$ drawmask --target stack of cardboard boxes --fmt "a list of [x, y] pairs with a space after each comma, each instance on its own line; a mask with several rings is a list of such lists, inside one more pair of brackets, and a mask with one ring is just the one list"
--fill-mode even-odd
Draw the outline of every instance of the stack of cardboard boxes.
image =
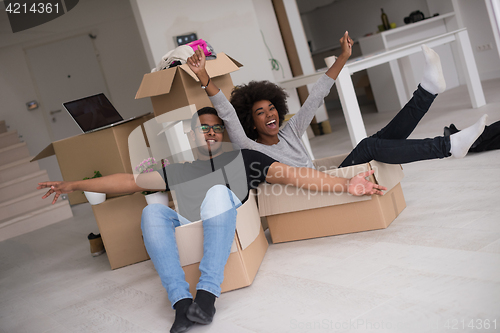
[[[123, 124], [94, 132], [82, 134], [65, 139], [53, 142], [35, 157], [32, 161], [47, 157], [55, 154], [64, 180], [69, 181], [81, 180], [87, 177], [92, 177], [95, 171], [100, 171], [102, 175], [109, 175], [117, 173], [132, 173], [128, 144], [128, 137], [133, 130], [145, 122], [153, 118], [151, 114]], [[112, 269], [149, 259], [142, 240], [142, 233], [140, 227], [141, 210], [147, 205], [143, 194], [138, 193], [130, 195], [107, 195], [106, 201], [92, 207], [107, 254]], [[87, 202], [85, 195], [78, 190], [67, 195], [72, 205]]]

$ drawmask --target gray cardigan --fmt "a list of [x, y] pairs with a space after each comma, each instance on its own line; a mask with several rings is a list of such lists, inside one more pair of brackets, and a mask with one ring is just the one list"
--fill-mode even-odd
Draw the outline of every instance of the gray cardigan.
[[279, 143], [272, 145], [266, 145], [255, 142], [247, 137], [234, 109], [232, 105], [221, 91], [209, 98], [217, 111], [219, 116], [224, 122], [229, 135], [230, 140], [240, 148], [252, 149], [259, 151], [284, 164], [296, 167], [305, 167], [314, 168], [312, 161], [301, 139], [302, 135], [306, 130], [313, 118], [317, 110], [323, 103], [335, 81], [325, 74], [313, 86], [307, 99], [300, 109], [285, 125], [278, 133]]

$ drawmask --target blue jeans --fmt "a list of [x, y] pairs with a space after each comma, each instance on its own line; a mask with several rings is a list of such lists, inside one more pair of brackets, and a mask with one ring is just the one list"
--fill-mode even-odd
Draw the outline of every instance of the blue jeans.
[[373, 135], [362, 140], [351, 152], [341, 164], [340, 167], [344, 167], [368, 162], [374, 160], [390, 164], [400, 164], [424, 160], [447, 157], [451, 156], [450, 150], [451, 146], [449, 136], [442, 136], [433, 138], [421, 139], [407, 139], [427, 111], [437, 95], [433, 95], [425, 90], [419, 85], [413, 96], [410, 100], [391, 121], [388, 125]]
[[[197, 290], [205, 290], [219, 297], [221, 292], [220, 286], [224, 277], [224, 268], [229, 256], [235, 233], [237, 209], [241, 204], [238, 198], [224, 185], [216, 185], [209, 189], [201, 206], [200, 211], [203, 222], [204, 242], [203, 240], [204, 254], [199, 266], [201, 276], [196, 287]], [[175, 228], [190, 222], [173, 210], [161, 204], [152, 204], [143, 209], [141, 225], [145, 246], [167, 292], [172, 306], [179, 300], [187, 298], [193, 298], [189, 290], [189, 284], [186, 282], [184, 272], [181, 266], [175, 235]]]

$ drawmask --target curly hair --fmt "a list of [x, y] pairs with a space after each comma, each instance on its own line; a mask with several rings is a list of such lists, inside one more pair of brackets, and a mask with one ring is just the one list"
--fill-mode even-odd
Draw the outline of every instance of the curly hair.
[[279, 126], [281, 126], [288, 111], [288, 107], [286, 103], [286, 99], [288, 95], [284, 89], [269, 81], [252, 81], [247, 84], [236, 86], [231, 93], [230, 102], [234, 107], [246, 134], [250, 139], [255, 140], [258, 138], [258, 133], [254, 127], [254, 123], [252, 115], [252, 108], [254, 103], [264, 100], [268, 100], [275, 106], [279, 116]]

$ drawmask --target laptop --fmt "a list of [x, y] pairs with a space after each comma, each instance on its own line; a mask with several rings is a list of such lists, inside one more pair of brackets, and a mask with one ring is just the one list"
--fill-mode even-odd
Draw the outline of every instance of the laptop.
[[144, 116], [145, 115], [136, 116], [125, 120], [118, 112], [108, 99], [103, 93], [94, 95], [63, 103], [63, 105], [73, 119], [84, 133], [89, 133], [97, 131], [122, 124]]

